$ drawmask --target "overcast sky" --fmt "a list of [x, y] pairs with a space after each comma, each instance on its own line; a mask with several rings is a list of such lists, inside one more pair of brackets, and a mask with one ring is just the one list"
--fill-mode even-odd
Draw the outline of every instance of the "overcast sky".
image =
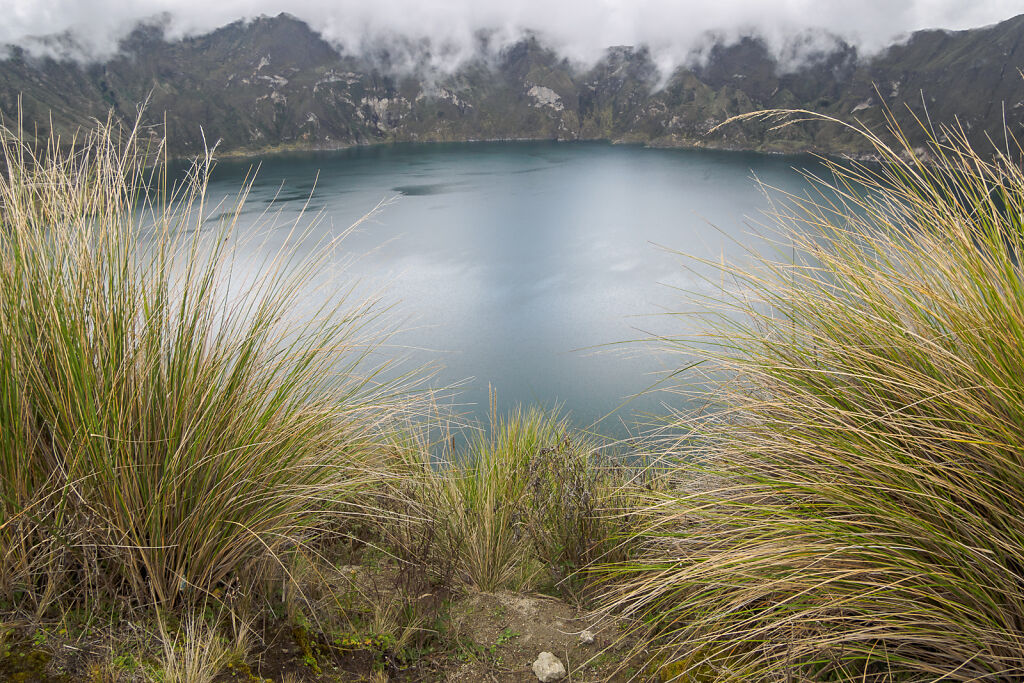
[[426, 38], [443, 47], [448, 59], [456, 61], [467, 54], [475, 31], [488, 28], [507, 41], [519, 36], [524, 28], [534, 30], [572, 59], [592, 61], [609, 45], [648, 45], [666, 68], [705, 44], [709, 30], [731, 38], [757, 31], [781, 52], [788, 38], [803, 30], [824, 28], [870, 53], [913, 30], [924, 28], [961, 29], [991, 24], [1024, 12], [1024, 0], [755, 0], [0, 0], [0, 44], [32, 45], [31, 36], [70, 32], [90, 57], [104, 57], [116, 50], [117, 41], [140, 20], [164, 14], [169, 15], [168, 34], [172, 37], [206, 32], [234, 20], [285, 11], [300, 17], [334, 43], [353, 52], [397, 34], [418, 40]]

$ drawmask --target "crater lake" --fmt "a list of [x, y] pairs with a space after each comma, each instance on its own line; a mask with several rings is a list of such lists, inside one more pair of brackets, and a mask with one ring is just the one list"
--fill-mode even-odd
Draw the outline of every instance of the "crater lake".
[[754, 254], [782, 248], [762, 236], [770, 203], [761, 185], [800, 195], [810, 186], [797, 169], [822, 170], [816, 159], [700, 150], [665, 150], [603, 143], [479, 142], [475, 143], [385, 145], [326, 152], [281, 154], [257, 160], [220, 159], [210, 176], [209, 200], [228, 214], [246, 178], [256, 174], [235, 230], [238, 235], [261, 233], [263, 238], [240, 240], [234, 268], [258, 268], [266, 262], [255, 253], [282, 242], [298, 220], [299, 230], [314, 222], [303, 248], [346, 234], [339, 247], [345, 256], [331, 261], [333, 288], [355, 287], [352, 296], [381, 295], [388, 327], [397, 330], [374, 355], [403, 360], [401, 367], [433, 366], [430, 387], [455, 387], [446, 400], [469, 419], [487, 419], [489, 389], [496, 391], [499, 412], [521, 403], [563, 407], [577, 425], [622, 436], [670, 411], [696, 407], [673, 389], [688, 379], [669, 376], [693, 359], [672, 348], [671, 340], [700, 333], [700, 313], [711, 309], [722, 275], [699, 260], [745, 266]]

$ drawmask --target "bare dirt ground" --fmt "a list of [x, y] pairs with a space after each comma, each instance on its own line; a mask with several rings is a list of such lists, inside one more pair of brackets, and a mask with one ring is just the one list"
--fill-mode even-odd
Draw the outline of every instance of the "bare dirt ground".
[[[453, 682], [526, 683], [537, 680], [530, 666], [541, 651], [551, 652], [563, 662], [568, 674], [565, 680], [574, 683], [594, 683], [606, 681], [625, 681], [637, 672], [627, 660], [629, 645], [613, 622], [594, 623], [581, 611], [558, 599], [539, 595], [508, 593], [478, 593], [465, 596], [453, 605], [452, 628], [485, 649], [486, 656], [468, 658], [445, 672], [443, 680]], [[582, 642], [579, 634], [588, 629], [595, 637], [591, 643]]]

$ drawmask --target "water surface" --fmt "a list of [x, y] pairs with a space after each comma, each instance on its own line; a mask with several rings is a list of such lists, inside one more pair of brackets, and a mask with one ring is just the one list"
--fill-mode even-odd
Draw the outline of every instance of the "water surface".
[[[354, 259], [346, 273], [359, 279], [361, 291], [382, 290], [394, 306], [389, 315], [402, 328], [382, 353], [443, 365], [435, 385], [462, 384], [458, 399], [473, 416], [486, 416], [488, 387], [494, 386], [502, 409], [521, 403], [563, 404], [579, 425], [588, 425], [610, 414], [600, 428], [615, 433], [644, 413], [664, 413], [663, 405], [684, 409], [676, 395], [655, 393], [630, 401], [687, 360], [681, 356], [627, 341], [695, 332], [694, 321], [665, 313], [700, 310], [699, 296], [712, 293], [720, 283], [701, 279], [711, 274], [669, 250], [719, 262], [747, 264], [750, 252], [768, 248], [754, 233], [768, 202], [754, 179], [789, 192], [801, 192], [807, 184], [793, 168], [812, 165], [811, 159], [736, 153], [650, 149], [594, 143], [549, 143], [531, 142], [378, 146], [327, 153], [276, 156], [261, 161], [240, 228], [244, 230], [270, 207], [283, 234], [299, 212], [322, 213], [318, 236], [338, 235], [383, 200], [392, 200], [345, 239], [344, 248]], [[213, 198], [235, 196], [253, 162], [221, 161], [214, 171], [210, 189]]]

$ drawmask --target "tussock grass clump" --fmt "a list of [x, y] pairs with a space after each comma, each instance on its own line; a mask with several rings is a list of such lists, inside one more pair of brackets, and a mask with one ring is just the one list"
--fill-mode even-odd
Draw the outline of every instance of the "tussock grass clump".
[[572, 433], [566, 420], [535, 408], [493, 420], [489, 432], [478, 434], [441, 482], [447, 532], [459, 548], [457, 568], [463, 579], [481, 590], [516, 589], [530, 586], [547, 563], [554, 567], [573, 562], [575, 552], [586, 553], [586, 548], [574, 546], [593, 540], [586, 527], [595, 524], [595, 501], [583, 498], [594, 494], [585, 478], [597, 475], [590, 470], [593, 446]]
[[646, 559], [614, 568], [621, 585], [613, 604], [636, 619], [656, 650], [651, 669], [665, 680], [1015, 680], [1024, 677], [1024, 330], [1024, 179], [1018, 159], [976, 153], [958, 130], [943, 130], [926, 150], [916, 149], [894, 128], [892, 145], [864, 130], [881, 164], [830, 163], [831, 178], [817, 181], [818, 194], [782, 197], [774, 217], [786, 255], [794, 244], [795, 260], [765, 258], [754, 271], [728, 271], [735, 288], [722, 293], [726, 309], [707, 336], [686, 348], [703, 352], [722, 378], [709, 400], [721, 409], [693, 427], [706, 447], [695, 455], [722, 483], [711, 492], [680, 492], [661, 501], [644, 536], [651, 550]]
[[41, 610], [55, 601], [82, 597], [121, 598], [168, 607], [245, 591], [280, 563], [280, 556], [318, 533], [328, 513], [352, 511], [353, 492], [378, 474], [376, 435], [398, 411], [395, 384], [379, 380], [366, 358], [374, 334], [377, 305], [320, 294], [321, 308], [303, 320], [292, 314], [299, 301], [309, 301], [308, 283], [332, 255], [333, 244], [323, 245], [311, 259], [297, 261], [290, 250], [304, 237], [302, 226], [293, 226], [283, 247], [268, 254], [263, 270], [248, 279], [233, 273], [229, 236], [245, 197], [212, 229], [206, 196], [209, 157], [194, 164], [185, 183], [169, 191], [155, 149], [140, 149], [136, 130], [123, 134], [108, 124], [72, 146], [77, 151], [35, 150], [7, 130], [0, 131], [0, 149], [7, 172], [0, 180], [0, 598], [9, 606]]
[[450, 461], [420, 464], [393, 498], [403, 506], [390, 530], [390, 542], [405, 559], [432, 566], [434, 576], [485, 591], [549, 588], [577, 598], [588, 581], [581, 570], [597, 560], [621, 557], [620, 539], [628, 525], [628, 518], [620, 514], [631, 494], [627, 468], [601, 454], [596, 440], [572, 427], [565, 415], [535, 407], [517, 409], [500, 418], [492, 407], [491, 425], [472, 431], [464, 448], [450, 454]]

